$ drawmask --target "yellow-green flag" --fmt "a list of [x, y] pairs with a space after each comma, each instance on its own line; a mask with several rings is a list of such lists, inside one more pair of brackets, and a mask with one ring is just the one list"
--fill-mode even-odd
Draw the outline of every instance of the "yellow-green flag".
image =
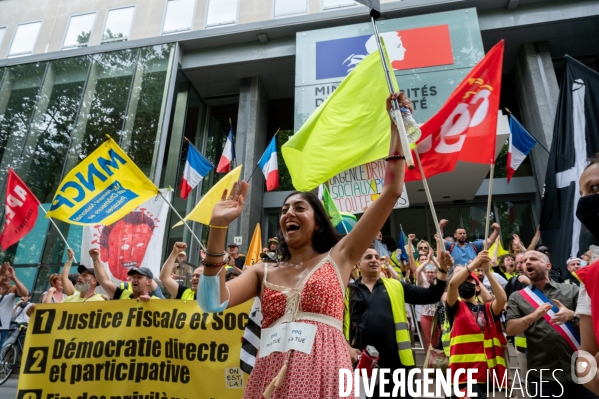
[[323, 184], [323, 195], [322, 199], [324, 207], [331, 220], [332, 224], [334, 227], [341, 223], [343, 219], [334, 201], [331, 197], [326, 184]]
[[[231, 171], [220, 180], [204, 195], [200, 201], [188, 215], [183, 219], [184, 221], [191, 220], [207, 225], [209, 225], [212, 211], [217, 202], [219, 202], [225, 189], [230, 193], [234, 183], [238, 181], [242, 170], [242, 165], [240, 165]], [[182, 220], [173, 226], [173, 228], [183, 224]]]
[[[282, 147], [282, 153], [292, 178], [295, 189], [303, 191], [309, 191], [341, 172], [360, 165], [383, 158], [388, 155], [390, 139], [390, 120], [386, 111], [385, 102], [389, 92], [379, 52], [377, 51], [364, 58], [324, 103], [318, 107], [296, 134]], [[392, 73], [394, 86], [398, 86]], [[393, 69], [388, 65], [389, 71]]]
[[118, 145], [115, 141], [109, 138], [68, 173], [61, 182], [53, 199], [49, 210], [46, 216], [61, 220], [67, 223], [78, 225], [109, 225], [117, 221], [132, 211], [138, 206], [159, 193], [159, 189], [146, 176]]

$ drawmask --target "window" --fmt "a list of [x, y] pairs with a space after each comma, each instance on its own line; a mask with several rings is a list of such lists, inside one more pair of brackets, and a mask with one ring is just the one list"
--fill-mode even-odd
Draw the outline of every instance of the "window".
[[129, 38], [135, 7], [131, 5], [131, 7], [109, 10], [108, 13], [105, 24], [102, 37], [102, 43], [118, 41], [124, 41]]
[[7, 28], [5, 27], [0, 27], [0, 45], [1, 47], [6, 31]]
[[354, 6], [358, 4], [354, 1], [350, 0], [323, 0], [323, 10], [339, 8], [343, 7]]
[[195, 0], [168, 0], [163, 28], [163, 33], [169, 33], [188, 30], [192, 30], [194, 12]]
[[307, 11], [307, 1], [303, 0], [275, 0], [274, 5], [274, 14], [275, 18], [278, 17], [289, 16], [299, 14], [305, 14]]
[[233, 24], [237, 22], [238, 0], [209, 0], [208, 5], [206, 27], [225, 25], [226, 24]]
[[34, 48], [42, 22], [40, 21], [18, 25], [9, 50], [8, 57], [22, 56], [31, 54]]
[[71, 16], [64, 39], [63, 49], [69, 49], [81, 47], [85, 47], [88, 45], [95, 21], [96, 13], [92, 13], [88, 14]]

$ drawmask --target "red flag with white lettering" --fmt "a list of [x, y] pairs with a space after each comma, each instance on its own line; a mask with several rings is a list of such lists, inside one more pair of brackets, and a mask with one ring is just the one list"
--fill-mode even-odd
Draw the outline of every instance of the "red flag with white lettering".
[[4, 228], [0, 236], [0, 247], [5, 250], [17, 242], [30, 232], [37, 220], [39, 201], [30, 190], [12, 169], [9, 169], [8, 178], [6, 189], [5, 212], [5, 221]]
[[[504, 45], [503, 39], [490, 50], [484, 58], [472, 70], [454, 91], [440, 110], [421, 127], [422, 135], [417, 145], [424, 172], [427, 178], [440, 173], [453, 171], [458, 160], [465, 162], [484, 164], [493, 164], [495, 160], [496, 135], [501, 83]], [[421, 180], [420, 171], [418, 167], [405, 173], [405, 182]]]

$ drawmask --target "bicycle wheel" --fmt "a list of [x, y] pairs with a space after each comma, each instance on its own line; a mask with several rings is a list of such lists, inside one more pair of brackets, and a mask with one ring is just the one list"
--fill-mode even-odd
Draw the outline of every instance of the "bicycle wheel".
[[11, 375], [15, 366], [17, 358], [17, 352], [14, 346], [13, 345], [5, 347], [0, 351], [0, 385], [6, 382]]

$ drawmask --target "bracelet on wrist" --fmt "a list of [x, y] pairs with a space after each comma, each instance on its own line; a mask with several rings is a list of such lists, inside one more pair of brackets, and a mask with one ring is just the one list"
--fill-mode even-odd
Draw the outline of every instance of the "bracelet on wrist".
[[386, 161], [401, 159], [405, 160], [405, 156], [404, 155], [397, 154], [393, 155], [390, 155], [383, 159]]
[[440, 268], [438, 268], [438, 272], [443, 273], [441, 274], [446, 274], [448, 273], [447, 270]]
[[227, 226], [221, 226], [213, 225], [209, 225], [210, 228], [221, 229], [226, 229], [229, 227]]
[[209, 256], [216, 257], [222, 257], [226, 255], [227, 253], [228, 252], [224, 251], [221, 253], [216, 253], [210, 252], [207, 250], [205, 250], [204, 253]]
[[200, 263], [204, 266], [209, 268], [213, 268], [225, 266], [228, 263], [225, 261], [214, 263], [208, 262], [204, 260]]
[[530, 324], [524, 320], [524, 316], [522, 319], [523, 323], [524, 323], [529, 326], [532, 327], [533, 324]]

